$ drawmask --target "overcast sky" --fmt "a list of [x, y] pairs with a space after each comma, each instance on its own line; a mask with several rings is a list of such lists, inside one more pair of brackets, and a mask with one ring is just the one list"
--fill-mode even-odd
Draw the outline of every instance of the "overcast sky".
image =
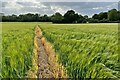
[[61, 12], [59, 13], [64, 14], [67, 10], [71, 10], [72, 9], [76, 11], [78, 13], [84, 15], [92, 16], [93, 14], [107, 11], [114, 8], [118, 9], [118, 1], [120, 0], [85, 0], [87, 1], [83, 0], [70, 0], [65, 2], [65, 0], [0, 0], [2, 3], [2, 12], [7, 15], [15, 14], [19, 15], [17, 14], [33, 13], [46, 14], [50, 15], [56, 12]]

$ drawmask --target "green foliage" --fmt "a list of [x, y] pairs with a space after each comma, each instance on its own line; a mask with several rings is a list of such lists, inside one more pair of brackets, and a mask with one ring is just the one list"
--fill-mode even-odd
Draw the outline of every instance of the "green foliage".
[[118, 11], [115, 9], [111, 9], [113, 10], [110, 10], [106, 12], [100, 12], [99, 14], [95, 14], [91, 17], [93, 18], [86, 16], [88, 15], [82, 16], [81, 14], [77, 13], [73, 10], [68, 10], [64, 15], [63, 17], [61, 14], [62, 13], [57, 12], [51, 16], [49, 16], [46, 14], [45, 13], [42, 17], [40, 14], [33, 14], [31, 13], [23, 14], [17, 15], [19, 16], [12, 14], [14, 15], [10, 15], [6, 16], [3, 14], [0, 15], [1, 18], [2, 16], [2, 20], [0, 20], [0, 21], [5, 22], [46, 22], [61, 23], [89, 23], [87, 22], [92, 23], [114, 23], [112, 22], [116, 23], [120, 22], [120, 18], [119, 14], [120, 16], [120, 12], [118, 9]]
[[3, 26], [3, 32], [2, 37], [3, 35], [2, 44], [2, 71], [0, 73], [1, 74], [0, 77], [5, 78], [23, 78], [26, 74], [26, 73], [32, 66], [33, 49], [34, 45], [33, 43], [34, 37], [34, 25], [36, 24], [31, 25], [30, 23], [4, 23], [2, 24]]
[[63, 19], [63, 16], [59, 13], [58, 12], [56, 13], [55, 14], [51, 16], [51, 19], [53, 23], [61, 23]]
[[64, 15], [64, 21], [62, 22], [69, 23], [75, 23], [77, 20], [78, 22], [79, 16], [77, 13], [74, 13], [76, 12], [72, 10], [68, 10]]
[[97, 19], [90, 18], [89, 21], [89, 23], [99, 23], [99, 20]]
[[2, 44], [2, 70], [0, 73], [0, 77], [9, 77], [13, 78], [18, 77], [23, 77], [25, 76], [27, 71], [32, 67], [32, 63], [33, 45], [34, 32], [34, 28], [36, 24], [40, 24], [41, 27], [43, 31], [43, 35], [47, 38], [47, 40], [53, 44], [57, 54], [59, 58], [59, 62], [63, 64], [66, 69], [67, 69], [69, 77], [76, 78], [120, 78], [120, 69], [119, 65], [120, 65], [118, 58], [118, 41], [117, 43], [118, 38], [117, 33], [118, 35], [117, 29], [118, 31], [118, 24], [71, 24], [73, 25], [67, 24], [60, 24], [62, 25], [55, 24], [29, 23], [3, 23], [3, 32], [2, 37], [3, 35]]
[[81, 24], [73, 25], [68, 24], [64, 25], [65, 24], [57, 25], [58, 24], [52, 25], [47, 25], [43, 24], [45, 25], [41, 25], [41, 27], [43, 31], [44, 34], [43, 34], [47, 39], [47, 40], [53, 44], [59, 58], [59, 62], [63, 64], [66, 69], [67, 69], [69, 77], [76, 78], [120, 78], [120, 74], [119, 76], [120, 71], [120, 67], [117, 66], [119, 65], [118, 58], [118, 44], [117, 39], [118, 41], [117, 30], [117, 24]]
[[108, 15], [108, 19], [111, 21], [117, 21], [118, 19], [118, 11], [115, 9], [111, 9], [113, 10], [109, 10]]

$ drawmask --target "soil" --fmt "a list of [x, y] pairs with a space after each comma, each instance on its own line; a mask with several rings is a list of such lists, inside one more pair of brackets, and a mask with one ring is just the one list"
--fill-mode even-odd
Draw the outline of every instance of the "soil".
[[[43, 35], [42, 37], [42, 32], [39, 26], [38, 25], [35, 29], [35, 36], [36, 40], [35, 38], [37, 47], [36, 49], [37, 49], [38, 61], [37, 65], [38, 63], [38, 72], [37, 77], [40, 78], [56, 78], [57, 77], [58, 78], [63, 77], [63, 71], [61, 67], [59, 65], [58, 67], [58, 63], [55, 61], [57, 60], [51, 61], [52, 59], [56, 59], [56, 56], [54, 56], [52, 54], [48, 53], [47, 49], [48, 50], [47, 48], [46, 50], [45, 43], [44, 45], [42, 41]], [[51, 54], [52, 56], [50, 59], [50, 56]]]

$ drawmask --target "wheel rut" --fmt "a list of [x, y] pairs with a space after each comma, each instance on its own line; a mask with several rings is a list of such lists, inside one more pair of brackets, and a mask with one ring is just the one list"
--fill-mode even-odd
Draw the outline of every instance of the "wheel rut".
[[36, 50], [38, 58], [37, 62], [38, 66], [38, 70], [37, 75], [38, 78], [61, 78], [65, 77], [64, 74], [63, 66], [60, 66], [57, 62], [55, 53], [51, 50], [52, 49], [48, 47], [51, 47], [46, 43], [44, 38], [43, 37], [42, 32], [39, 26], [38, 25], [35, 29], [35, 41], [36, 39], [35, 43], [36, 41], [35, 47], [36, 45]]

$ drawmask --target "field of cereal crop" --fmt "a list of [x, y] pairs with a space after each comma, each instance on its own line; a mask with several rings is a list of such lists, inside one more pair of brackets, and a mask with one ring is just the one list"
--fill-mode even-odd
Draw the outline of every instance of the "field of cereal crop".
[[58, 62], [63, 65], [66, 71], [65, 71], [68, 75], [68, 77], [73, 78], [120, 78], [120, 70], [118, 56], [118, 24], [61, 24], [41, 23], [35, 23], [31, 22], [27, 23], [9, 23], [5, 22], [7, 23], [2, 23], [2, 70], [0, 74], [1, 77], [12, 77], [10, 78], [19, 77], [23, 77], [27, 74], [26, 73], [32, 66], [33, 51], [34, 45], [34, 29], [36, 25], [40, 25], [41, 30], [42, 28], [43, 36], [45, 37], [48, 42], [50, 42], [55, 50], [56, 54], [58, 57]]
[[68, 73], [69, 77], [76, 78], [102, 78], [113, 77], [115, 78], [120, 77], [120, 69], [118, 59], [118, 24], [59, 24], [53, 24], [49, 25], [41, 25], [44, 35], [48, 41], [52, 43], [53, 44], [57, 54], [58, 54], [59, 58], [59, 62], [63, 64], [67, 71], [67, 75]]

